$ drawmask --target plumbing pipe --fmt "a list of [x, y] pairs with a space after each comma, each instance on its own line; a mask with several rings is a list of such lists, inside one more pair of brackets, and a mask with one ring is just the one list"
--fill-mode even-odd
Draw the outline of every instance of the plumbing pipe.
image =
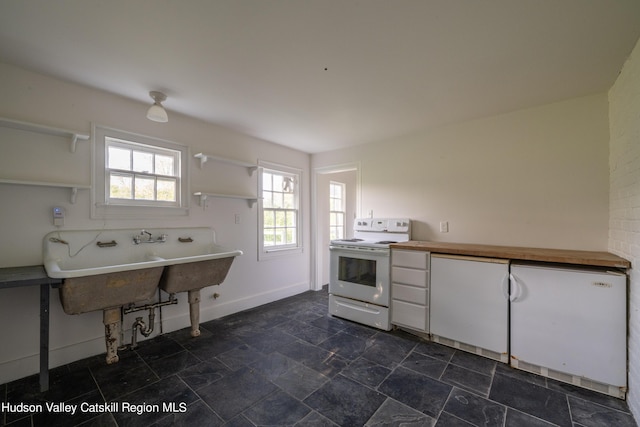
[[137, 346], [137, 333], [139, 328], [141, 334], [145, 337], [147, 337], [153, 333], [155, 322], [155, 308], [151, 307], [149, 310], [149, 327], [147, 328], [143, 320], [142, 321], [143, 317], [137, 317], [136, 320], [132, 326], [132, 336], [131, 349], [135, 349]]
[[170, 305], [179, 304], [174, 292], [173, 294], [169, 294], [169, 300], [165, 301], [161, 301], [156, 303], [143, 305], [144, 306], [137, 306], [133, 303], [129, 304], [130, 305], [123, 309], [123, 314], [129, 314], [136, 311], [147, 310], [152, 308], [161, 307], [166, 305]]
[[122, 310], [123, 315], [138, 311], [145, 310], [149, 310], [149, 327], [148, 329], [142, 317], [137, 317], [136, 320], [132, 326], [132, 340], [130, 348], [134, 350], [137, 346], [137, 333], [139, 328], [141, 333], [144, 337], [148, 337], [154, 330], [155, 320], [155, 308], [170, 305], [178, 304], [178, 301], [174, 293], [169, 294], [169, 300], [165, 301], [160, 301], [156, 303], [143, 305], [144, 306], [135, 306], [134, 302]]

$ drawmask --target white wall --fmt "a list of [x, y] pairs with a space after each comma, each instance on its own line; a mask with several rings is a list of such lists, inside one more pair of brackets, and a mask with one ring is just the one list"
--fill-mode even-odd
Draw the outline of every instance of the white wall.
[[630, 276], [629, 309], [629, 386], [630, 390], [628, 402], [636, 418], [640, 417], [640, 280], [637, 267], [640, 262], [640, 41], [635, 48], [614, 85], [609, 92], [610, 148], [610, 215], [609, 250], [631, 261], [632, 267]]
[[[307, 290], [310, 276], [309, 245], [310, 196], [307, 190], [302, 199], [304, 253], [257, 262], [257, 207], [250, 208], [246, 200], [212, 199], [204, 211], [192, 197], [189, 216], [176, 219], [91, 220], [90, 215], [90, 191], [79, 191], [76, 203], [70, 204], [69, 190], [63, 189], [0, 184], [0, 267], [42, 264], [42, 237], [53, 229], [51, 207], [64, 206], [67, 215], [64, 229], [139, 228], [194, 226], [208, 226], [216, 229], [218, 243], [243, 250], [244, 255], [236, 259], [226, 280], [220, 287], [205, 288], [202, 293], [201, 321], [207, 320]], [[302, 189], [310, 188], [309, 155], [170, 112], [170, 101], [166, 103], [170, 118], [169, 124], [158, 124], [144, 118], [148, 105], [82, 86], [72, 84], [0, 63], [0, 116], [25, 121], [86, 132], [90, 131], [92, 122], [126, 131], [169, 140], [189, 146], [192, 154], [202, 152], [248, 162], [266, 160], [301, 169], [303, 173]], [[0, 290], [0, 384], [38, 371], [38, 288]], [[90, 181], [87, 168], [91, 163], [91, 143], [80, 142], [76, 153], [70, 153], [66, 143], [39, 144], [41, 149], [28, 157], [6, 140], [0, 140], [0, 158], [11, 158], [19, 167], [0, 162], [0, 178], [13, 178], [24, 171], [22, 178], [36, 180], [53, 177], [57, 180]], [[57, 366], [90, 355], [104, 352], [102, 314], [98, 312], [69, 317], [62, 312], [57, 293], [53, 291], [51, 305], [51, 366]], [[197, 159], [191, 159], [191, 191], [256, 193], [256, 176], [250, 177], [246, 170], [233, 166], [209, 163], [199, 170]], [[190, 325], [185, 295], [180, 295], [181, 304], [163, 309], [165, 332]], [[240, 215], [241, 223], [235, 224], [235, 213]], [[222, 296], [216, 300], [211, 299], [215, 291]], [[126, 328], [131, 326], [133, 318], [125, 320]]]
[[[379, 143], [312, 155], [313, 168], [358, 160], [361, 164], [362, 210], [365, 214], [372, 210], [375, 216], [406, 216], [413, 219], [413, 239], [424, 240], [595, 250], [606, 250], [608, 230], [608, 136], [607, 95], [604, 93], [440, 128]], [[449, 233], [439, 233], [440, 220], [449, 221]]]

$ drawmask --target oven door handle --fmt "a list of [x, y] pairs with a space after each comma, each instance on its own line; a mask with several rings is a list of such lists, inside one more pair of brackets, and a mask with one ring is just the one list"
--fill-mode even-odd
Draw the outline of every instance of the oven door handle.
[[341, 301], [337, 301], [336, 303], [337, 305], [349, 308], [355, 310], [371, 314], [380, 314], [380, 310], [378, 309], [367, 306], [362, 306], [348, 303], [348, 302]]
[[366, 254], [375, 254], [380, 255], [389, 256], [389, 250], [380, 248], [358, 248], [354, 247], [334, 246], [329, 246], [329, 250], [338, 251], [351, 253]]

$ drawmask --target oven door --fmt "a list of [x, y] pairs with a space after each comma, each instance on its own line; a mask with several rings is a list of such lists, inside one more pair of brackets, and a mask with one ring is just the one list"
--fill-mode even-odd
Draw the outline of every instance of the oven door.
[[390, 258], [388, 249], [362, 249], [331, 246], [329, 292], [334, 295], [350, 298], [387, 307], [389, 306], [390, 283]]

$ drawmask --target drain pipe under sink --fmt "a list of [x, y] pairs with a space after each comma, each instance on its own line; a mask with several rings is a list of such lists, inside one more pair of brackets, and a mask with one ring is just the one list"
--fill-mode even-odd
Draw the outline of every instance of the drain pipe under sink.
[[141, 334], [145, 337], [147, 337], [152, 334], [154, 330], [155, 320], [155, 308], [151, 307], [149, 310], [149, 328], [146, 327], [143, 317], [137, 317], [135, 321], [132, 326], [132, 334], [131, 349], [137, 348], [137, 333], [139, 328]]
[[132, 326], [132, 339], [130, 348], [134, 350], [137, 346], [137, 334], [139, 329], [141, 334], [145, 337], [147, 337], [153, 333], [155, 322], [155, 308], [159, 307], [161, 311], [161, 306], [179, 304], [175, 294], [169, 294], [169, 299], [166, 301], [160, 301], [156, 303], [142, 306], [136, 306], [132, 303], [127, 308], [123, 308], [122, 314], [128, 314], [136, 311], [145, 310], [145, 309], [149, 311], [149, 324], [148, 328], [143, 319], [143, 317], [137, 317]]

